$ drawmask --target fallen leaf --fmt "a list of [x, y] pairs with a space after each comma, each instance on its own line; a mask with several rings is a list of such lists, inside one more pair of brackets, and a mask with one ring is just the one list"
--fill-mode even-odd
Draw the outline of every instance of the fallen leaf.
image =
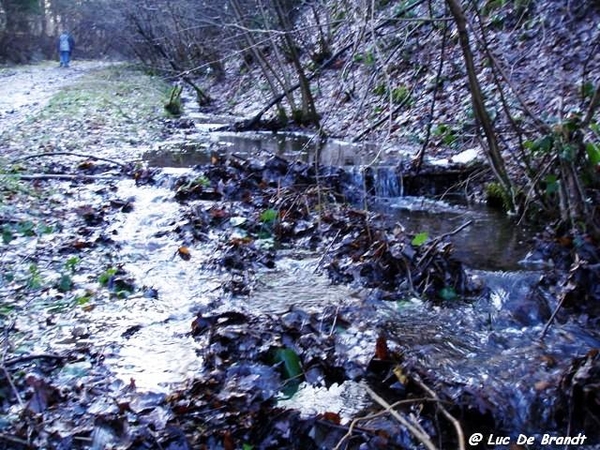
[[377, 339], [375, 349], [375, 358], [382, 360], [388, 360], [389, 358], [389, 351], [387, 346], [387, 342], [385, 337], [380, 335]]
[[178, 255], [184, 260], [187, 261], [191, 259], [191, 254], [188, 248], [184, 246], [180, 246], [177, 251]]

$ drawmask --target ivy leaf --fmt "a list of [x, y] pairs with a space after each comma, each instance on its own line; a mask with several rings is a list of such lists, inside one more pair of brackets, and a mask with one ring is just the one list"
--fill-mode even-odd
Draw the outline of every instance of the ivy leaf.
[[429, 234], [426, 232], [421, 232], [417, 234], [416, 234], [414, 238], [412, 239], [411, 244], [416, 247], [418, 247], [426, 243], [429, 238]]
[[266, 223], [273, 223], [277, 218], [278, 214], [276, 210], [272, 209], [267, 209], [261, 213], [259, 218], [261, 222]]
[[591, 164], [595, 166], [600, 164], [600, 146], [597, 144], [591, 143], [587, 143], [586, 146], [586, 151]]
[[276, 350], [275, 355], [275, 362], [279, 363], [279, 362], [283, 363], [283, 370], [284, 378], [287, 380], [295, 378], [302, 374], [302, 370], [299, 357], [297, 353], [293, 350], [288, 348], [281, 348]]

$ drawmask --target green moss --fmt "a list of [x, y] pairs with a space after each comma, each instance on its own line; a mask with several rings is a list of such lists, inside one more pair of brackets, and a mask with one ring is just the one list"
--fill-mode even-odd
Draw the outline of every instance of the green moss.
[[393, 89], [391, 93], [392, 97], [392, 102], [397, 104], [404, 103], [411, 103], [410, 95], [411, 96], [410, 90], [405, 86], [400, 86]]
[[485, 189], [486, 201], [489, 206], [495, 208], [499, 209], [503, 211], [509, 211], [512, 203], [509, 194], [502, 187], [499, 183], [493, 182], [486, 185]]

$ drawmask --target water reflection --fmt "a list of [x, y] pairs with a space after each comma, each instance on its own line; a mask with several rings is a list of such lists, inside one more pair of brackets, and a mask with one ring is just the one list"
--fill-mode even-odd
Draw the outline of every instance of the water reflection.
[[256, 157], [262, 153], [273, 154], [287, 159], [291, 161], [300, 161], [312, 164], [317, 163], [327, 166], [358, 166], [370, 164], [376, 159], [378, 149], [375, 145], [367, 143], [356, 144], [332, 139], [321, 140], [318, 136], [304, 133], [243, 132], [242, 133], [214, 131], [194, 133], [183, 135], [176, 135], [169, 140], [157, 144], [155, 148], [145, 153], [142, 158], [150, 165], [156, 167], [189, 167], [210, 162], [210, 157], [215, 154], [223, 156], [234, 153], [245, 158]]
[[525, 256], [530, 248], [531, 231], [523, 227], [516, 226], [512, 219], [501, 212], [482, 205], [464, 206], [457, 202], [439, 201], [423, 197], [403, 197], [390, 200], [380, 200], [373, 205], [374, 209], [386, 213], [394, 220], [402, 224], [408, 232], [414, 233], [427, 232], [431, 238], [451, 233], [465, 223], [470, 221], [470, 226], [457, 233], [449, 236], [449, 240], [454, 244], [453, 253], [460, 260], [471, 267], [488, 270], [518, 270], [522, 268], [519, 263]]

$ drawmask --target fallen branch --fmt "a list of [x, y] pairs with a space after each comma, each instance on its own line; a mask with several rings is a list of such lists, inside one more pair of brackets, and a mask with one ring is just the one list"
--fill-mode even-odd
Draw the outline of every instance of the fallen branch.
[[83, 154], [71, 152], [53, 152], [49, 153], [43, 153], [30, 155], [21, 157], [16, 159], [11, 162], [11, 164], [21, 161], [43, 157], [62, 156], [73, 156], [103, 161], [109, 162], [113, 164], [118, 165], [122, 167], [127, 167], [127, 164], [112, 159], [90, 155]]
[[31, 355], [27, 355], [4, 360], [4, 366], [9, 366], [21, 363], [30, 361], [36, 359], [50, 359], [63, 360], [67, 357], [53, 354], [35, 354]]
[[23, 174], [17, 176], [23, 180], [41, 180], [45, 179], [74, 180], [82, 179], [85, 180], [117, 180], [121, 178], [121, 177], [109, 175], [96, 175], [74, 174]]
[[428, 450], [437, 450], [437, 447], [432, 443], [430, 438], [418, 424], [414, 424], [408, 419], [404, 417], [394, 410], [392, 405], [388, 403], [367, 386], [366, 391], [372, 399], [383, 407], [384, 407], [387, 412], [410, 431]]

